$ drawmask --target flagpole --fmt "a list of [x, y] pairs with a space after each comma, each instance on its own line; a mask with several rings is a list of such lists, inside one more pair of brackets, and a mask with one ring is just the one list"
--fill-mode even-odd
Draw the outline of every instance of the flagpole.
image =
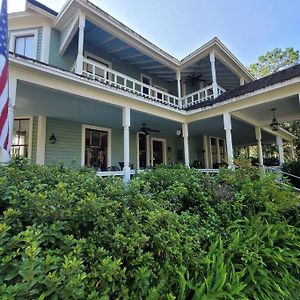
[[9, 76], [8, 63], [9, 65], [8, 40], [8, 29], [7, 6], [7, 0], [2, 0], [1, 6], [0, 23], [0, 32], [1, 30], [0, 39], [0, 80], [0, 163], [3, 164], [10, 162], [10, 154], [12, 138], [12, 133], [14, 114], [14, 107], [15, 97], [13, 98], [10, 97]]

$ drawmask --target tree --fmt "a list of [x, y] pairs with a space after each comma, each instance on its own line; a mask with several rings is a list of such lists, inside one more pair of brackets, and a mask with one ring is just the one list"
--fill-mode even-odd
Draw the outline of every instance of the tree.
[[284, 50], [280, 48], [275, 48], [274, 50], [266, 52], [266, 53], [258, 58], [258, 62], [254, 63], [249, 66], [249, 70], [257, 79], [274, 73], [284, 69], [299, 64], [299, 51], [294, 49], [291, 47]]
[[[248, 69], [257, 79], [267, 76], [279, 71], [295, 65], [299, 64], [299, 51], [291, 47], [290, 47], [283, 50], [280, 48], [276, 48], [271, 51], [266, 52], [266, 53], [258, 58], [258, 62], [250, 65]], [[298, 137], [298, 139], [295, 143], [297, 156], [300, 158], [300, 120], [292, 122], [283, 124], [283, 127]]]

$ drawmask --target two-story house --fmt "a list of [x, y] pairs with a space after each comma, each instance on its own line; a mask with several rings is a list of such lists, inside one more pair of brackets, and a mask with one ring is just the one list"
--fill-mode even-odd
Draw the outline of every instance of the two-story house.
[[216, 37], [180, 61], [176, 59], [87, 0], [69, 0], [58, 13], [34, 0], [27, 0], [26, 11], [9, 14], [9, 42], [10, 116], [14, 116], [12, 144], [12, 153], [28, 157], [37, 164], [61, 163], [91, 166], [102, 172], [120, 172], [128, 181], [131, 172], [164, 163], [183, 162], [187, 166], [194, 164], [205, 169], [216, 168], [225, 161], [229, 166], [233, 165], [233, 147], [258, 144], [259, 163], [263, 164], [262, 144], [277, 142], [281, 164], [284, 160], [282, 142], [293, 142], [294, 136], [277, 126], [269, 127], [274, 115], [279, 123], [300, 119], [299, 95], [300, 91], [300, 65], [256, 81], [242, 64]]

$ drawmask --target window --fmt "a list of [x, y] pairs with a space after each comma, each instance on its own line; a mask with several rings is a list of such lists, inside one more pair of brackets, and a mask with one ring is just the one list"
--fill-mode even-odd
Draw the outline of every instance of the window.
[[110, 159], [111, 155], [110, 151], [111, 147], [110, 133], [110, 129], [100, 128], [92, 126], [87, 125], [83, 125], [83, 132], [82, 130], [83, 136], [82, 142], [83, 147], [82, 152], [82, 164], [86, 166], [96, 168], [97, 170], [106, 171], [110, 164]]
[[9, 50], [19, 55], [25, 56], [31, 58], [36, 59], [37, 55], [37, 44], [38, 30], [30, 30], [28, 31], [16, 31], [11, 33], [10, 36], [10, 45]]
[[146, 134], [142, 133], [138, 133], [138, 143], [139, 167], [141, 169], [145, 169], [147, 166], [147, 138]]
[[[104, 69], [100, 68], [102, 67], [111, 69], [112, 67], [112, 63], [108, 61], [90, 53], [86, 52], [85, 53], [85, 57], [92, 63], [94, 62], [96, 66], [95, 65], [95, 75], [99, 76], [99, 77], [103, 78], [105, 77], [105, 73]], [[84, 64], [84, 69], [89, 73], [93, 74], [93, 68], [92, 64]], [[109, 71], [106, 76], [106, 80], [107, 79], [111, 80], [111, 74]], [[100, 67], [97, 66], [98, 64]]]
[[30, 35], [28, 36], [20, 36], [15, 38], [15, 53], [20, 55], [32, 58], [34, 57], [34, 51], [33, 47], [34, 39], [34, 35]]
[[14, 122], [14, 127], [12, 141], [12, 147], [11, 152], [12, 150], [12, 156], [16, 156], [29, 157], [28, 152], [29, 154], [29, 136], [30, 120], [29, 118], [26, 118], [22, 119], [15, 119]]
[[[152, 85], [152, 78], [143, 74], [142, 73], [141, 78], [142, 83], [146, 84], [147, 85]], [[143, 94], [149, 95], [149, 88], [147, 87], [143, 87], [142, 92], [143, 90]]]

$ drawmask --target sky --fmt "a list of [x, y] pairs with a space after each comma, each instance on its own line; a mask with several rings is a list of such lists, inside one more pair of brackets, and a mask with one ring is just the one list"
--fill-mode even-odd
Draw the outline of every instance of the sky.
[[[243, 64], [247, 66], [252, 63], [256, 62], [259, 56], [276, 47], [284, 48], [289, 47], [300, 50], [299, 18], [300, 4], [299, 0], [193, 0], [152, 0], [148, 1], [136, 0], [90, 0], [95, 4], [135, 31], [175, 57], [181, 59], [211, 39], [216, 36], [232, 51]], [[58, 12], [66, 0], [38, 0]], [[10, 12], [24, 9], [24, 0], [8, 0], [8, 8]]]

